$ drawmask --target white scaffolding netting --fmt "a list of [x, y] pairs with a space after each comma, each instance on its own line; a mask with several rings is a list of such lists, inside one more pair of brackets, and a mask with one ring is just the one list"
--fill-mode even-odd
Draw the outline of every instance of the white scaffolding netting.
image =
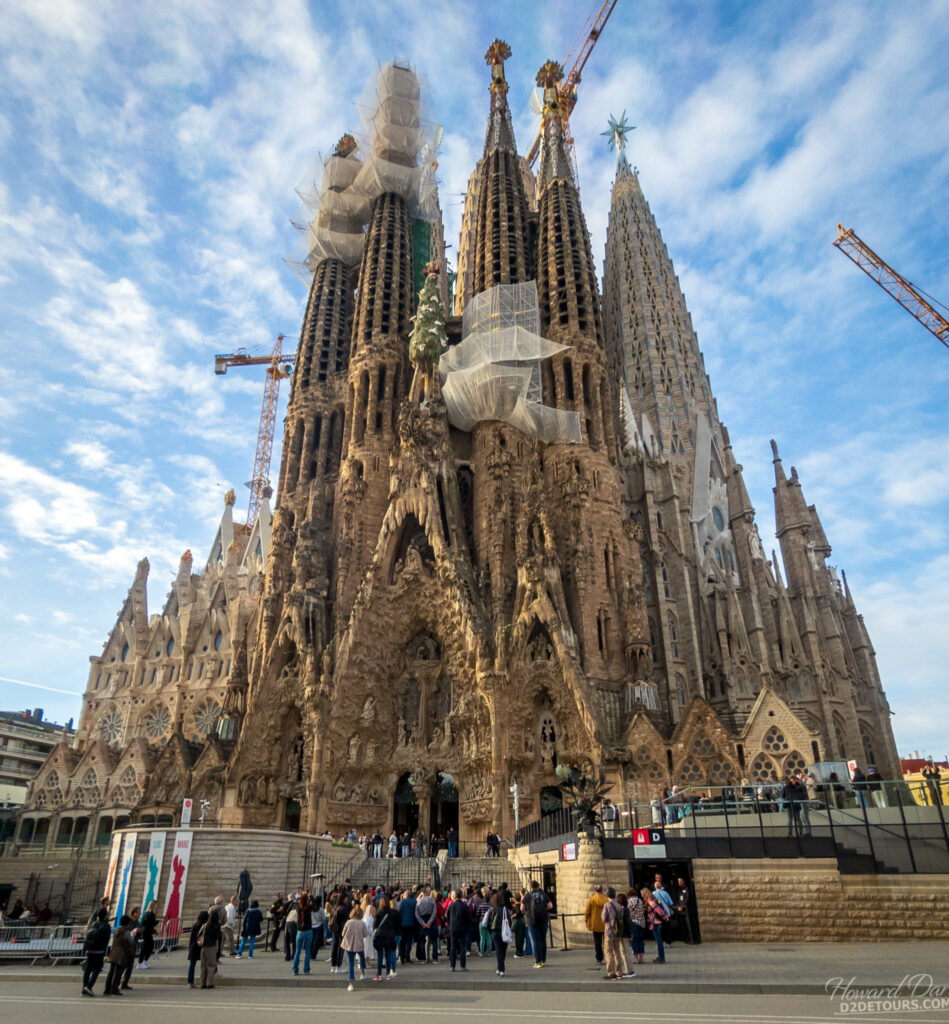
[[436, 156], [442, 133], [441, 127], [428, 118], [422, 80], [410, 65], [394, 61], [382, 66], [373, 91], [364, 97], [364, 133], [359, 145], [367, 157], [353, 185], [353, 189], [370, 201], [385, 193], [395, 193], [408, 202], [410, 216], [431, 219], [434, 215], [434, 201]]
[[370, 203], [352, 187], [363, 165], [354, 152], [347, 155], [334, 155], [315, 161], [297, 190], [306, 211], [292, 222], [305, 235], [305, 254], [299, 261], [311, 274], [323, 259], [330, 258], [338, 259], [350, 267], [360, 261], [365, 239], [365, 227], [369, 219]]
[[526, 434], [548, 443], [580, 443], [581, 437], [579, 413], [555, 409], [543, 405], [540, 371], [541, 362], [568, 348], [540, 336], [538, 302], [535, 281], [512, 285], [499, 285], [475, 297], [463, 311], [463, 342], [445, 351], [439, 362], [442, 391], [451, 425], [470, 432], [477, 423], [493, 420], [509, 422]]

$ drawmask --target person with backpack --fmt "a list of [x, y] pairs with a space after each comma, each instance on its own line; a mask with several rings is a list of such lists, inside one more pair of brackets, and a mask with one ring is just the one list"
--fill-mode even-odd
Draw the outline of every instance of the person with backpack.
[[655, 940], [658, 954], [653, 963], [666, 963], [662, 934], [662, 926], [669, 921], [669, 912], [662, 901], [656, 897], [656, 893], [650, 892], [647, 886], [641, 890], [641, 897], [646, 906], [646, 915], [649, 929], [652, 933]]
[[[607, 901], [601, 911], [603, 921], [607, 972], [605, 976], [605, 980], [617, 980], [635, 976], [627, 958], [625, 940], [629, 932], [629, 919], [626, 905], [618, 900], [615, 889], [611, 887], [607, 889]], [[625, 893], [622, 898], [625, 902]]]
[[553, 909], [553, 905], [548, 896], [541, 888], [539, 882], [535, 879], [530, 882], [530, 890], [525, 896], [522, 902], [522, 906], [531, 939], [535, 960], [534, 968], [544, 968], [547, 950], [547, 932], [549, 924], [549, 911]]
[[105, 987], [105, 995], [121, 996], [120, 985], [121, 979], [127, 966], [132, 963], [135, 937], [131, 927], [132, 921], [130, 915], [122, 915], [113, 937], [111, 949], [108, 956], [110, 968]]
[[109, 942], [111, 931], [108, 920], [108, 910], [104, 907], [100, 907], [93, 916], [93, 921], [87, 930], [83, 946], [83, 951], [86, 956], [83, 975], [81, 993], [86, 996], [94, 996], [94, 984], [102, 970]]

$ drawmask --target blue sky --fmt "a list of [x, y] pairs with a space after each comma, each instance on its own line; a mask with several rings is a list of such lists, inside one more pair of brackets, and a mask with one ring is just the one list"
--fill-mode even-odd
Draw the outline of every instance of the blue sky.
[[[250, 478], [262, 381], [254, 372], [213, 375], [214, 352], [269, 346], [278, 332], [297, 337], [306, 291], [282, 260], [296, 246], [294, 189], [315, 157], [358, 121], [353, 105], [379, 61], [410, 58], [426, 76], [434, 112], [446, 128], [438, 171], [448, 239], [456, 248], [463, 191], [484, 140], [488, 75], [481, 56], [496, 34], [513, 46], [508, 72], [519, 143], [525, 152], [537, 128], [527, 102], [537, 68], [549, 57], [564, 58], [588, 13], [588, 3], [254, 0], [143, 5], [59, 0], [7, 0], [0, 49], [0, 423], [0, 676], [80, 694], [142, 555], [151, 559], [150, 611], [159, 610], [184, 548], [204, 560], [227, 489]], [[773, 533], [769, 438], [776, 437], [786, 466], [796, 466], [869, 626], [892, 708], [899, 751], [947, 752], [943, 667], [949, 663], [949, 445], [945, 442], [949, 351], [831, 246], [838, 220], [853, 228], [904, 275], [949, 303], [949, 89], [944, 74], [949, 28], [944, 2], [758, 3], [621, 0], [585, 72], [573, 121], [584, 210], [601, 260], [614, 162], [601, 135], [608, 114], [626, 111], [635, 126], [629, 151], [680, 275], [719, 405], [756, 506], [766, 548]], [[79, 713], [79, 697], [0, 681], [0, 707], [44, 706], [59, 721]]]

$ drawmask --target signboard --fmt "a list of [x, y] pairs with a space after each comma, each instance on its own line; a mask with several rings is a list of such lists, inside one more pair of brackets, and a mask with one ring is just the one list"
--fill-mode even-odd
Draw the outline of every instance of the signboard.
[[133, 831], [125, 835], [122, 864], [119, 879], [119, 890], [115, 906], [115, 915], [117, 925], [121, 918], [126, 912], [126, 903], [129, 895], [131, 876], [134, 859], [137, 836]]
[[122, 839], [121, 834], [114, 834], [112, 837], [110, 856], [107, 873], [106, 883], [103, 895], [106, 897], [111, 898], [118, 862]]
[[169, 872], [163, 916], [165, 920], [165, 936], [176, 937], [181, 933], [181, 917], [193, 836], [191, 831], [175, 833], [173, 844], [173, 854]]
[[562, 844], [562, 861], [573, 861], [577, 860], [577, 846], [575, 841]]
[[191, 824], [191, 819], [193, 803], [192, 799], [188, 798], [183, 800], [180, 822], [181, 827], [186, 827]]
[[657, 859], [665, 859], [667, 855], [663, 830], [651, 828], [649, 829], [636, 829], [632, 831], [634, 859], [650, 860]]
[[142, 904], [143, 912], [147, 909], [151, 901], [158, 899], [158, 885], [163, 859], [166, 836], [165, 831], [151, 833], [148, 851], [148, 858]]

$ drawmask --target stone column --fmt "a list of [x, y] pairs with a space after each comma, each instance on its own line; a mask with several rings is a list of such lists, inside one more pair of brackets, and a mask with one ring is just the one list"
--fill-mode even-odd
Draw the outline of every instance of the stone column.
[[431, 833], [431, 806], [432, 786], [426, 782], [418, 782], [413, 785], [413, 789], [419, 808], [419, 822], [418, 829], [427, 844]]
[[571, 945], [592, 946], [592, 939], [584, 924], [582, 916], [589, 898], [597, 884], [606, 884], [606, 873], [600, 841], [581, 832], [577, 837], [577, 861], [563, 862], [557, 865], [558, 883], [558, 911], [565, 915], [582, 915], [566, 917], [568, 940]]

